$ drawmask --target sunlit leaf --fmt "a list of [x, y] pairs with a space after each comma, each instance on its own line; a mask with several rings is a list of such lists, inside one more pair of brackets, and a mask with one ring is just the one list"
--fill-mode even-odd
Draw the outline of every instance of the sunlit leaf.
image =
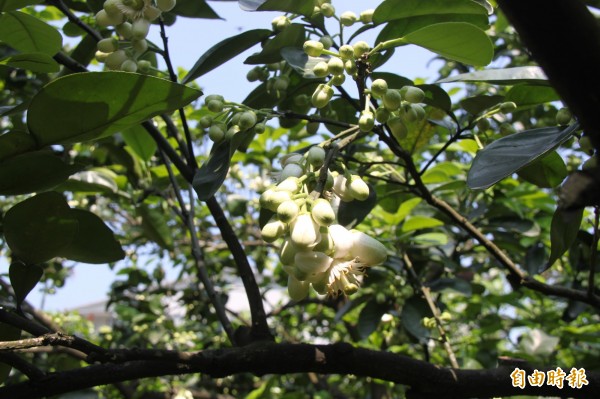
[[467, 179], [468, 186], [472, 189], [484, 189], [494, 184], [551, 151], [569, 138], [579, 128], [577, 123], [562, 130], [558, 127], [553, 127], [534, 129], [513, 134], [502, 138], [495, 141], [482, 150], [478, 152], [470, 168]]
[[312, 57], [307, 55], [301, 48], [291, 47], [286, 47], [281, 50], [281, 55], [286, 62], [303, 77], [309, 79], [313, 79], [317, 78], [313, 72], [314, 66], [321, 61], [326, 61], [331, 57]]
[[0, 61], [0, 65], [5, 65], [9, 67], [23, 69], [40, 73], [47, 73], [58, 72], [60, 68], [59, 65], [50, 55], [42, 53], [27, 53], [25, 54], [17, 54], [4, 58]]
[[69, 75], [52, 81], [33, 97], [26, 117], [29, 129], [39, 145], [78, 142], [100, 138], [131, 127], [161, 113], [171, 112], [188, 104], [203, 94], [198, 90], [152, 76], [123, 72], [94, 72]]
[[490, 108], [503, 102], [505, 97], [501, 95], [478, 95], [476, 96], [469, 97], [461, 100], [460, 103], [463, 109], [473, 115], [477, 115]]
[[168, 11], [176, 15], [191, 18], [214, 19], [221, 19], [217, 13], [203, 0], [177, 0], [175, 7], [171, 11]]
[[279, 11], [311, 16], [313, 11], [314, 5], [309, 1], [285, 0], [238, 0], [240, 8], [246, 11]]
[[560, 155], [556, 151], [552, 151], [543, 157], [535, 161], [521, 169], [517, 172], [519, 176], [525, 180], [542, 188], [554, 188], [561, 184], [563, 180], [567, 177], [568, 171], [564, 161]]
[[373, 23], [378, 24], [395, 20], [404, 19], [421, 16], [445, 16], [448, 18], [457, 18], [450, 20], [457, 21], [461, 21], [461, 18], [468, 15], [474, 15], [487, 17], [487, 10], [481, 5], [470, 0], [430, 0], [426, 1], [416, 0], [404, 0], [399, 2], [395, 0], [387, 0], [382, 2], [375, 10], [373, 17]]
[[124, 131], [121, 134], [125, 142], [133, 151], [138, 157], [144, 161], [148, 161], [155, 153], [157, 149], [157, 144], [145, 129], [138, 125]]
[[116, 182], [117, 176], [114, 172], [107, 168], [95, 168], [92, 169], [73, 174], [69, 179], [57, 187], [56, 190], [84, 193], [117, 193], [118, 187]]
[[417, 215], [411, 217], [404, 222], [402, 226], [402, 232], [408, 232], [421, 229], [436, 227], [445, 225], [444, 223], [438, 219], [430, 217]]
[[1, 41], [22, 52], [27, 53], [31, 53], [38, 52], [47, 54], [52, 56], [59, 52], [62, 47], [62, 37], [58, 31], [53, 27], [37, 18], [19, 11], [11, 11], [0, 15], [0, 41]]
[[269, 30], [261, 29], [257, 29], [248, 31], [226, 39], [218, 43], [205, 52], [196, 62], [181, 82], [185, 83], [192, 81], [219, 66], [269, 37], [273, 32]]
[[167, 224], [167, 218], [164, 212], [159, 209], [151, 207], [148, 203], [145, 202], [136, 208], [137, 213], [142, 219], [142, 228], [147, 238], [158, 244], [161, 248], [169, 250], [173, 247], [173, 238], [170, 230]]
[[264, 44], [261, 52], [250, 56], [243, 62], [246, 64], [262, 64], [278, 62], [282, 59], [281, 50], [286, 47], [294, 47], [301, 48], [305, 40], [305, 36], [304, 25], [293, 23], [279, 33], [274, 37], [270, 39]]
[[512, 87], [506, 94], [505, 101], [511, 101], [517, 104], [519, 108], [527, 107], [550, 102], [560, 100], [560, 97], [552, 87], [546, 86], [526, 84], [520, 84]]
[[523, 67], [516, 67], [501, 69], [491, 69], [461, 74], [439, 80], [435, 83], [464, 82], [482, 82], [501, 85], [514, 85], [522, 83], [528, 83], [542, 85], [550, 85], [541, 67], [533, 66], [525, 66]]

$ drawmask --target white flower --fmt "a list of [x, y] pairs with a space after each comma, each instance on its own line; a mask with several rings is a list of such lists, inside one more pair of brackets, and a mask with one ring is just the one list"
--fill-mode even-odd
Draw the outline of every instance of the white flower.
[[327, 273], [327, 295], [334, 297], [336, 297], [341, 294], [350, 295], [356, 292], [360, 285], [360, 277], [364, 275], [366, 270], [370, 265], [362, 263], [357, 259], [353, 259], [348, 261], [334, 260], [330, 268]]
[[124, 16], [133, 21], [140, 19], [146, 16], [153, 16], [155, 18], [162, 12], [157, 8], [153, 6], [151, 0], [122, 0], [116, 4], [118, 8]]

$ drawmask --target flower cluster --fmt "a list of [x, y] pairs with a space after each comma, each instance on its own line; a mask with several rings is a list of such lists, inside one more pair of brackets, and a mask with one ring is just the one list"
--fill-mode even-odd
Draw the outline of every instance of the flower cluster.
[[259, 135], [264, 132], [266, 128], [265, 124], [259, 121], [257, 114], [252, 110], [239, 104], [227, 103], [221, 95], [212, 94], [205, 97], [205, 105], [208, 110], [216, 116], [206, 115], [200, 118], [199, 125], [213, 142], [217, 143], [226, 139], [230, 139], [239, 132], [251, 130]]
[[156, 5], [150, 0], [106, 0], [103, 5], [103, 9], [98, 12], [95, 17], [97, 24], [101, 27], [114, 26], [116, 31], [122, 40], [116, 37], [105, 38], [98, 42], [97, 47], [96, 59], [100, 62], [104, 62], [109, 69], [131, 72], [147, 72], [151, 66], [148, 61], [138, 59], [148, 50], [148, 44], [146, 40], [149, 30], [151, 21], [155, 20], [164, 12], [170, 11], [176, 4], [176, 0], [156, 0]]
[[325, 183], [325, 198], [314, 199], [309, 193], [315, 186], [327, 152], [322, 148], [314, 145], [305, 155], [289, 154], [281, 159], [282, 169], [277, 184], [265, 191], [260, 198], [260, 207], [274, 212], [273, 216], [264, 226], [261, 231], [263, 239], [268, 242], [274, 242], [280, 238], [284, 239], [280, 252], [280, 260], [284, 269], [288, 274], [288, 291], [292, 299], [299, 300], [307, 296], [311, 285], [318, 293], [336, 297], [341, 294], [350, 295], [358, 290], [361, 278], [368, 267], [380, 264], [387, 259], [387, 250], [379, 241], [362, 232], [347, 229], [336, 223], [336, 214], [328, 198], [338, 198], [342, 201], [365, 200], [369, 195], [369, 186], [358, 176], [347, 173], [341, 174], [327, 172]]

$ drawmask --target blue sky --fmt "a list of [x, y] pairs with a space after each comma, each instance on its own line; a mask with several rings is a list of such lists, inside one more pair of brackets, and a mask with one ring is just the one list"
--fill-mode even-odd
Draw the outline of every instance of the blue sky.
[[[200, 56], [213, 45], [226, 38], [251, 29], [270, 28], [272, 19], [281, 14], [277, 12], [246, 12], [241, 10], [236, 2], [210, 2], [210, 5], [226, 20], [206, 20], [179, 18], [173, 26], [167, 28], [167, 32], [173, 64], [189, 70]], [[113, 271], [106, 265], [94, 265], [80, 264], [75, 267], [73, 276], [67, 280], [66, 285], [54, 295], [45, 297], [44, 310], [64, 310], [104, 299], [111, 283], [115, 278], [119, 263]], [[196, 80], [206, 94], [218, 93], [224, 96], [227, 100], [241, 102], [257, 84], [247, 82], [245, 75], [253, 66], [243, 64], [243, 59], [259, 49], [256, 47]], [[406, 46], [398, 49], [390, 61], [384, 66], [383, 70], [400, 74], [412, 79], [419, 77], [432, 82], [436, 75], [437, 62], [427, 69], [426, 64], [435, 56], [431, 52], [412, 46]], [[345, 0], [333, 2], [338, 14], [345, 11], [353, 11], [357, 14], [368, 8], [374, 8], [381, 2], [370, 0]], [[37, 286], [27, 299], [35, 306], [41, 306], [42, 296]], [[360, 36], [360, 40], [374, 42], [377, 30], [371, 30]], [[161, 43], [157, 27], [153, 25], [149, 39], [156, 43]], [[0, 270], [7, 270], [6, 259], [1, 259]], [[174, 278], [177, 274], [172, 270], [168, 275]]]

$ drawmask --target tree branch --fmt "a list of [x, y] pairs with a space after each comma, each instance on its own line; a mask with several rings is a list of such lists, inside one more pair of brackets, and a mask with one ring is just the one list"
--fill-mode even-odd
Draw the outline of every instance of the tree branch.
[[[514, 368], [505, 366], [488, 370], [459, 370], [441, 367], [419, 360], [387, 352], [381, 352], [355, 347], [345, 343], [326, 345], [294, 344], [262, 342], [243, 347], [187, 353], [171, 351], [137, 351], [138, 356], [129, 356], [130, 360], [120, 364], [108, 364], [94, 365], [80, 369], [50, 374], [35, 381], [20, 383], [0, 388], [0, 397], [16, 399], [32, 399], [71, 392], [95, 386], [134, 379], [177, 374], [206, 373], [214, 379], [242, 373], [252, 373], [256, 375], [300, 373], [313, 372], [323, 374], [352, 374], [363, 377], [371, 377], [410, 386], [407, 398], [445, 398], [450, 399], [520, 395], [573, 396], [580, 398], [600, 398], [600, 373], [586, 371], [587, 384], [578, 389], [569, 387], [567, 381], [562, 389], [548, 385], [537, 386], [526, 385], [523, 389], [512, 386], [510, 375]], [[532, 366], [519, 365], [528, 374], [534, 371]], [[539, 371], [548, 371], [552, 369], [537, 367]]]

